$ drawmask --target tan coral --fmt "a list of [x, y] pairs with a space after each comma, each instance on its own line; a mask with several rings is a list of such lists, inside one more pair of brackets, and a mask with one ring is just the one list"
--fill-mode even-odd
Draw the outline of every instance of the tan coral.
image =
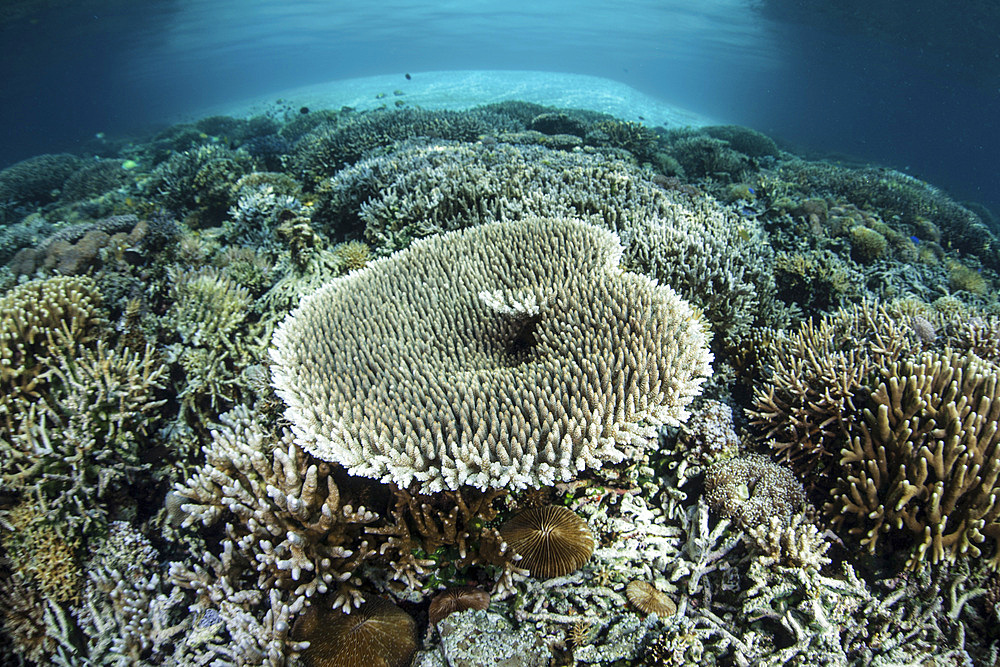
[[840, 453], [842, 472], [826, 510], [837, 526], [844, 525], [872, 552], [884, 533], [902, 531], [911, 535], [915, 546], [908, 563], [913, 567], [921, 561], [949, 561], [963, 555], [980, 556], [987, 536], [994, 542], [989, 564], [1000, 570], [1000, 370], [971, 353], [925, 353], [915, 362], [895, 362], [880, 371], [880, 383], [870, 397], [863, 421], [851, 429], [849, 442]]
[[626, 595], [630, 603], [644, 614], [655, 614], [661, 618], [671, 616], [677, 612], [677, 605], [667, 594], [659, 590], [649, 582], [636, 580], [629, 583], [626, 587]]
[[801, 325], [793, 334], [769, 337], [766, 364], [769, 368], [768, 381], [754, 391], [754, 409], [749, 412], [754, 424], [764, 430], [764, 437], [803, 478], [829, 474], [856, 400], [862, 394], [865, 381], [878, 368], [920, 349], [921, 343], [895, 309], [873, 302], [865, 302]]
[[274, 383], [285, 403], [299, 443], [319, 458], [339, 463], [356, 475], [391, 481], [404, 488], [415, 482], [423, 492], [471, 487], [520, 489], [571, 479], [581, 470], [627, 459], [655, 443], [655, 425], [681, 422], [711, 367], [705, 332], [694, 311], [670, 289], [618, 268], [622, 248], [612, 233], [571, 219], [537, 219], [524, 222], [491, 224], [420, 240], [408, 249], [334, 281], [303, 301], [274, 334]]

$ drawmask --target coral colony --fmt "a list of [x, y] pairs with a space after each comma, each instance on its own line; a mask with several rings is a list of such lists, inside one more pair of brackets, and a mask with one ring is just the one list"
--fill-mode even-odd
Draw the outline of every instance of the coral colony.
[[99, 154], [37, 156], [0, 171], [0, 649], [1, 665], [524, 666], [994, 664], [1000, 656], [1000, 244], [991, 214], [897, 171], [806, 161], [745, 127], [653, 128], [595, 113], [510, 102], [458, 112], [413, 110], [404, 104], [368, 112], [282, 109], [254, 118], [211, 117], [129, 141], [104, 137]]

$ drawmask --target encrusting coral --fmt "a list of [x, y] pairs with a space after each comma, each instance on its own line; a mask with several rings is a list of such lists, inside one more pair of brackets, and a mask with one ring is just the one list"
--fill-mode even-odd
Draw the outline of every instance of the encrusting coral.
[[429, 238], [327, 285], [303, 301], [274, 334], [274, 384], [284, 401], [299, 444], [319, 458], [339, 463], [355, 474], [407, 486], [415, 481], [425, 493], [463, 486], [518, 489], [567, 480], [585, 468], [624, 460], [656, 442], [654, 424], [679, 423], [711, 367], [704, 329], [693, 310], [670, 289], [618, 268], [621, 247], [612, 233], [574, 220], [537, 219], [523, 222], [491, 224]]
[[761, 455], [753, 454], [742, 457], [721, 461], [712, 465], [705, 474], [705, 496], [713, 510], [724, 517], [733, 518], [741, 528], [748, 529], [767, 523], [773, 516], [786, 521], [800, 511], [806, 500], [805, 489], [792, 472]]

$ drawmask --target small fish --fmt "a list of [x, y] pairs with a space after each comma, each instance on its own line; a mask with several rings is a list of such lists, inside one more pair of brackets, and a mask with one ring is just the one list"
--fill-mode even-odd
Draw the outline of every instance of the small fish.
[[920, 238], [914, 235], [911, 235], [909, 238], [913, 243], [918, 244], [920, 243]]
[[306, 106], [302, 106], [299, 111], [300, 111], [300, 113], [304, 115], [309, 113], [310, 109]]
[[412, 78], [410, 73], [406, 73], [405, 76], [406, 80], [411, 80], [411, 78]]

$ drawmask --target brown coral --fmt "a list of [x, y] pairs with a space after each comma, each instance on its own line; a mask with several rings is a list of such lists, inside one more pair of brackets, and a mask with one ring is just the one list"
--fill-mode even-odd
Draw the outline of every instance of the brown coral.
[[626, 588], [626, 595], [630, 603], [644, 614], [655, 614], [661, 618], [675, 614], [677, 610], [676, 604], [670, 597], [647, 582], [637, 580], [629, 583]]
[[482, 491], [469, 487], [427, 495], [394, 488], [392, 501], [385, 525], [366, 527], [365, 532], [384, 539], [378, 551], [384, 556], [392, 580], [403, 582], [412, 589], [420, 589], [420, 579], [430, 573], [434, 561], [418, 557], [418, 553], [430, 554], [446, 550], [453, 555], [450, 563], [460, 570], [472, 565], [483, 564], [501, 565], [510, 560], [510, 554], [505, 552], [502, 538], [496, 528], [486, 525], [496, 518], [498, 500], [506, 496], [506, 490], [492, 490]]
[[348, 614], [314, 604], [297, 619], [292, 635], [299, 641], [309, 641], [311, 646], [302, 653], [302, 660], [309, 667], [402, 667], [409, 664], [417, 647], [416, 628], [412, 617], [387, 600], [373, 596], [358, 609]]
[[485, 591], [471, 587], [457, 587], [446, 589], [433, 598], [428, 608], [429, 621], [433, 626], [450, 614], [471, 609], [484, 610], [488, 608], [490, 601], [490, 595]]
[[793, 334], [769, 337], [766, 364], [770, 370], [768, 381], [755, 390], [752, 423], [764, 430], [764, 438], [803, 477], [808, 479], [829, 474], [858, 397], [863, 394], [865, 382], [875, 370], [920, 349], [922, 344], [895, 309], [875, 303], [866, 302], [804, 324]]
[[500, 530], [502, 536], [522, 559], [518, 564], [527, 569], [536, 577], [545, 578], [565, 575], [578, 569], [589, 559], [595, 547], [594, 535], [584, 520], [565, 506], [551, 505], [522, 511], [504, 523]]
[[998, 543], [988, 563], [995, 569], [1000, 568], [1000, 371], [971, 353], [925, 353], [916, 362], [894, 362], [879, 372], [879, 384], [868, 401], [863, 422], [852, 428], [848, 443], [841, 452], [840, 464], [843, 469], [832, 498], [825, 508], [835, 524], [860, 537], [861, 544], [873, 552], [881, 534], [902, 531], [911, 535], [914, 547], [909, 563], [913, 566], [925, 559], [935, 562], [952, 560], [961, 555], [980, 556], [985, 537]]

